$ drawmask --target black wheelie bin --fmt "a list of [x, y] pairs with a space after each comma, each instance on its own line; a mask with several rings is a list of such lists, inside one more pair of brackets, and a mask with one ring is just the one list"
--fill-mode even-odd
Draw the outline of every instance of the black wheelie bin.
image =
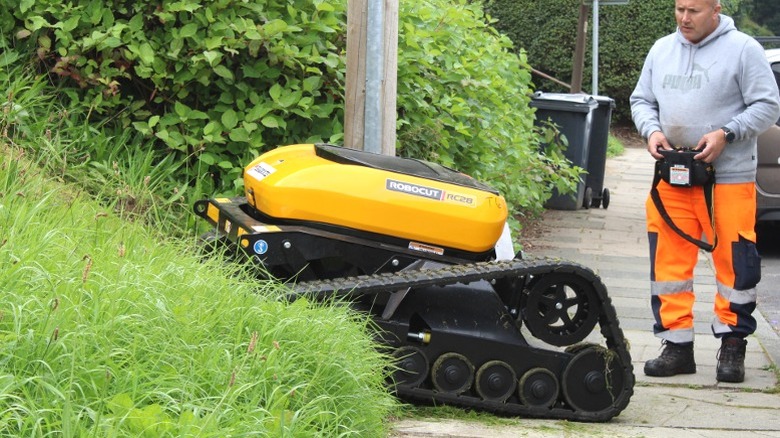
[[596, 208], [600, 207], [607, 208], [610, 201], [610, 194], [608, 188], [604, 188], [605, 169], [611, 119], [611, 114], [615, 107], [615, 103], [614, 99], [604, 96], [591, 96], [598, 102], [598, 106], [593, 114], [591, 127], [587, 168], [588, 173], [585, 180], [586, 191], [590, 190], [592, 200], [590, 206]]
[[[543, 122], [548, 120], [558, 126], [559, 131], [567, 138], [568, 146], [563, 155], [575, 165], [588, 171], [589, 148], [591, 138], [592, 120], [599, 106], [598, 101], [591, 96], [584, 94], [571, 94], [536, 92], [530, 103], [531, 107], [536, 108], [536, 124], [539, 125]], [[575, 194], [562, 195], [555, 191], [552, 196], [545, 204], [546, 208], [561, 210], [576, 210], [583, 207], [588, 209], [593, 202], [592, 190], [586, 190], [585, 175], [581, 175]]]

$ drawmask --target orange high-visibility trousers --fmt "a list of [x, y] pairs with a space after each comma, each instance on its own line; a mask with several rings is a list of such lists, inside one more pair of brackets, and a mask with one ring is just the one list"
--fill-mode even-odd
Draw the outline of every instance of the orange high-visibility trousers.
[[[718, 244], [712, 254], [716, 276], [716, 291], [712, 329], [717, 338], [730, 333], [745, 337], [756, 330], [756, 320], [751, 316], [756, 306], [756, 286], [760, 278], [760, 260], [755, 245], [756, 192], [754, 183], [715, 184], [713, 200], [715, 224]], [[694, 338], [693, 306], [695, 298], [694, 287], [694, 268], [698, 262], [699, 248], [686, 240], [668, 226], [656, 208], [649, 196], [646, 204], [647, 226], [650, 253], [651, 305], [655, 320], [654, 331], [657, 337], [673, 342], [692, 342]], [[704, 232], [707, 242], [713, 242], [712, 230], [702, 187], [674, 187], [661, 180], [658, 190], [665, 209], [678, 227], [692, 237], [700, 238]]]

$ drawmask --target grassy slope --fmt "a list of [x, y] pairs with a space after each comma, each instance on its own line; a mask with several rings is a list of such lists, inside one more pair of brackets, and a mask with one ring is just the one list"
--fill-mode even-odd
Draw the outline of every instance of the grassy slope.
[[261, 296], [277, 295], [279, 285], [242, 280], [226, 270], [217, 258], [203, 262], [180, 243], [162, 242], [156, 232], [122, 220], [71, 187], [49, 180], [15, 148], [0, 141], [0, 436], [39, 436], [61, 431], [63, 436], [305, 436], [382, 436], [386, 430], [384, 422], [394, 402], [383, 387], [383, 358], [373, 350], [364, 319], [338, 306], [312, 306], [302, 301], [289, 306]]

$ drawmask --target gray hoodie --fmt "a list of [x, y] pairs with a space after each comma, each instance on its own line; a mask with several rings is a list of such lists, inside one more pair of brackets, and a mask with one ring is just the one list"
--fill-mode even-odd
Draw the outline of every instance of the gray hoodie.
[[757, 137], [780, 118], [780, 95], [771, 69], [760, 44], [751, 37], [736, 30], [733, 20], [728, 16], [720, 15], [720, 22], [715, 31], [697, 44], [690, 43], [679, 31], [659, 39], [649, 51], [637, 85], [630, 98], [633, 120], [639, 132], [646, 138], [655, 131], [662, 131], [672, 145], [678, 147], [695, 147], [703, 135], [724, 126], [735, 132], [736, 140], [727, 146], [715, 162], [717, 183], [755, 182]]

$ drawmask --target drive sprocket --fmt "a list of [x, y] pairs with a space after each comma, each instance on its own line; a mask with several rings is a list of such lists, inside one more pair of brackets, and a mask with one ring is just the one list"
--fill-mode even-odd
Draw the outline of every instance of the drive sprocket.
[[552, 345], [559, 346], [571, 345], [581, 341], [590, 334], [598, 321], [600, 310], [598, 294], [593, 285], [580, 276], [569, 273], [549, 273], [532, 283], [522, 314], [526, 325], [534, 336]]

